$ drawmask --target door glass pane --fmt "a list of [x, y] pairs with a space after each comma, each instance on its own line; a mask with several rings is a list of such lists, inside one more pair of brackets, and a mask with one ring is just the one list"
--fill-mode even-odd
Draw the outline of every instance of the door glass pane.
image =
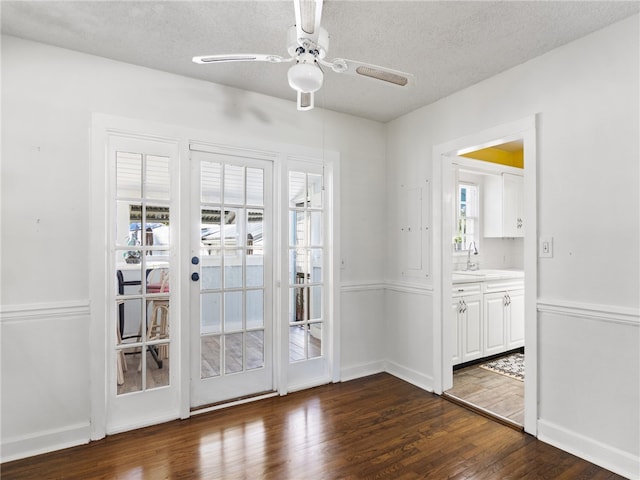
[[201, 282], [201, 288], [204, 290], [220, 289], [222, 284], [221, 281], [221, 266], [222, 260], [220, 256], [201, 256], [201, 271], [202, 275]]
[[264, 284], [264, 257], [262, 249], [247, 249], [246, 264], [246, 287], [262, 287]]
[[220, 207], [215, 208], [201, 208], [201, 239], [202, 255], [219, 255], [221, 247], [221, 218]]
[[306, 174], [303, 172], [297, 172], [293, 171], [289, 173], [289, 207], [302, 207], [306, 205]]
[[290, 291], [291, 296], [293, 313], [293, 317], [292, 321], [301, 321], [308, 320], [308, 287], [304, 288], [291, 288]]
[[322, 318], [322, 286], [312, 286], [307, 289], [309, 292], [309, 300], [310, 304], [308, 308], [309, 314], [311, 320], [318, 320]]
[[224, 198], [223, 200], [225, 204], [244, 204], [244, 167], [232, 165], [224, 165]]
[[207, 203], [220, 203], [221, 199], [221, 166], [219, 163], [207, 162], [201, 162], [201, 201]]
[[306, 249], [290, 249], [289, 274], [290, 284], [302, 284], [306, 282], [308, 278], [308, 257]]
[[169, 208], [165, 206], [153, 205], [146, 205], [144, 210], [145, 212], [143, 222], [136, 222], [131, 224], [130, 229], [135, 231], [142, 244], [154, 248], [147, 253], [151, 256], [169, 256], [168, 248], [170, 241], [169, 233], [170, 229], [170, 215]]
[[243, 333], [236, 333], [224, 336], [225, 348], [225, 374], [237, 373], [243, 371]]
[[262, 330], [247, 332], [246, 336], [247, 340], [246, 351], [246, 369], [248, 370], [260, 368], [264, 366], [264, 331]]
[[260, 328], [264, 326], [264, 321], [263, 290], [248, 290], [246, 293], [246, 320], [248, 329]]
[[119, 198], [132, 198], [139, 199], [142, 195], [142, 155], [138, 154], [122, 152], [116, 153], [116, 196]]
[[163, 343], [147, 347], [146, 366], [146, 381], [147, 389], [159, 388], [170, 385], [169, 344], [167, 343]]
[[201, 337], [201, 378], [209, 378], [219, 376], [221, 372], [221, 335], [208, 335]]
[[308, 174], [308, 188], [310, 204], [311, 208], [318, 208], [322, 207], [322, 176], [315, 174]]
[[146, 170], [144, 196], [149, 199], [156, 199], [169, 200], [169, 188], [170, 184], [169, 179], [169, 158], [149, 155], [146, 158]]
[[117, 395], [142, 391], [142, 376], [138, 369], [140, 361], [140, 347], [136, 348], [130, 348], [116, 349], [116, 361], [117, 383]]
[[220, 333], [221, 331], [221, 313], [222, 309], [221, 300], [221, 293], [203, 293], [201, 296], [201, 315], [200, 330], [201, 334]]
[[263, 191], [264, 172], [263, 169], [247, 168], [246, 172], [247, 178], [246, 182], [247, 184], [247, 199], [246, 203], [249, 205], [253, 205], [260, 206], [264, 204]]
[[292, 362], [304, 360], [306, 358], [305, 349], [305, 333], [304, 326], [300, 325], [290, 326], [289, 331], [289, 361]]
[[322, 249], [310, 249], [310, 283], [319, 283], [323, 281], [322, 268], [323, 270], [323, 260]]
[[139, 236], [139, 223], [141, 220], [142, 204], [135, 202], [121, 200], [116, 202], [116, 246], [123, 246], [127, 245], [131, 246], [140, 245], [142, 240]]
[[308, 339], [308, 358], [316, 358], [321, 356], [322, 352], [322, 323], [311, 323], [309, 327], [307, 339]]
[[242, 232], [243, 224], [241, 218], [242, 210], [237, 208], [226, 208], [225, 212], [223, 229], [224, 235], [224, 247], [237, 247], [245, 244], [244, 240], [242, 237]]
[[311, 217], [310, 226], [310, 244], [313, 246], [322, 246], [322, 212], [311, 212], [310, 217]]
[[306, 231], [306, 212], [295, 210], [290, 212], [289, 216], [290, 236], [290, 246], [306, 246], [307, 242]]
[[224, 284], [225, 288], [239, 288], [243, 286], [243, 279], [242, 250], [237, 249], [235, 250], [225, 250], [224, 263]]
[[247, 241], [246, 243], [247, 247], [255, 246], [253, 247], [263, 246], [264, 215], [264, 211], [260, 209], [248, 209], [246, 215], [247, 219], [246, 230], [247, 234], [246, 237]]
[[224, 332], [230, 332], [239, 331], [242, 329], [243, 305], [243, 295], [241, 291], [224, 292]]

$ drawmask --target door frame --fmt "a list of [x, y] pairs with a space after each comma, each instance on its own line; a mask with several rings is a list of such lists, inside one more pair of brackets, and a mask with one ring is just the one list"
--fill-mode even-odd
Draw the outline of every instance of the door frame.
[[[329, 367], [327, 382], [340, 381], [340, 197], [340, 154], [335, 151], [256, 139], [250, 133], [221, 131], [217, 134], [195, 128], [93, 112], [91, 124], [91, 157], [89, 261], [91, 316], [89, 327], [89, 373], [92, 380], [89, 385], [90, 407], [90, 440], [97, 440], [106, 437], [108, 347], [105, 338], [109, 301], [107, 279], [109, 261], [107, 225], [109, 181], [107, 155], [107, 141], [111, 133], [124, 134], [162, 140], [170, 139], [177, 143], [179, 182], [190, 178], [189, 145], [195, 143], [212, 144], [237, 150], [252, 150], [277, 152], [273, 173], [274, 211], [276, 224], [274, 231], [276, 237], [284, 233], [284, 237], [275, 239], [274, 275], [278, 276], [281, 249], [279, 242], [286, 242], [287, 215], [282, 215], [283, 207], [278, 203], [286, 186], [282, 180], [282, 172], [286, 170], [288, 158], [321, 163], [326, 167], [329, 215], [328, 232], [331, 244], [327, 251], [331, 257], [328, 271], [326, 308], [330, 317], [327, 356]], [[172, 333], [180, 351], [171, 368], [179, 368], [178, 407], [171, 417], [186, 419], [195, 413], [190, 411], [190, 307], [188, 301], [183, 301], [175, 310], [177, 318], [184, 319]], [[282, 345], [282, 317], [286, 315], [286, 302], [281, 305], [283, 279], [277, 276], [275, 280], [273, 308], [274, 330], [274, 359], [280, 360], [288, 348], [288, 344]], [[177, 239], [178, 260], [172, 286], [176, 288], [176, 297], [183, 297], [190, 287], [190, 247], [189, 242]], [[182, 191], [176, 216], [180, 231], [189, 231], [190, 205], [188, 195]], [[287, 382], [287, 363], [280, 362], [274, 365], [274, 387], [281, 396], [290, 391]], [[132, 430], [146, 425], [131, 425]]]
[[433, 200], [433, 244], [432, 248], [434, 281], [433, 318], [434, 392], [440, 395], [453, 385], [452, 365], [452, 334], [451, 319], [452, 279], [451, 242], [453, 227], [451, 215], [455, 196], [453, 190], [453, 160], [456, 156], [521, 138], [524, 144], [525, 172], [524, 194], [525, 198], [524, 213], [527, 220], [524, 241], [525, 301], [525, 347], [527, 358], [525, 369], [525, 409], [524, 430], [535, 436], [537, 432], [537, 400], [538, 396], [537, 361], [538, 348], [537, 341], [537, 158], [536, 114], [519, 120], [494, 127], [434, 146], [432, 152], [432, 176], [434, 185]]

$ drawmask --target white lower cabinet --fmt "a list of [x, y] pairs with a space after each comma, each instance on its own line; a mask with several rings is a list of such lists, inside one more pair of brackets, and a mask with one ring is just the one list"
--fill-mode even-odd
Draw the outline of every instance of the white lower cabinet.
[[497, 293], [484, 294], [484, 315], [485, 323], [484, 346], [484, 352], [486, 356], [497, 354], [506, 350], [506, 323], [505, 319], [506, 299], [506, 292], [501, 292]]
[[517, 290], [519, 291], [509, 292], [509, 303], [506, 322], [507, 328], [507, 350], [522, 347], [524, 346], [525, 313], [524, 302], [524, 290]]
[[[459, 364], [501, 353], [524, 346], [524, 291], [521, 284], [514, 290], [495, 291], [495, 287], [491, 286], [487, 288], [485, 284], [474, 284], [454, 285], [452, 307], [454, 345], [452, 357], [453, 365]], [[483, 293], [487, 289], [489, 293]]]
[[453, 329], [455, 342], [453, 356], [453, 364], [455, 365], [477, 359], [483, 357], [483, 332], [482, 309], [482, 296], [480, 284], [466, 284], [466, 285], [454, 288], [454, 296], [452, 304], [453, 318]]

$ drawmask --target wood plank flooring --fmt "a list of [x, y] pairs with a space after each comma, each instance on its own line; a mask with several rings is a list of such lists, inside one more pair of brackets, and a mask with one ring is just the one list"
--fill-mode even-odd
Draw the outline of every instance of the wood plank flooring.
[[481, 368], [480, 365], [474, 365], [454, 371], [453, 378], [453, 388], [447, 390], [447, 394], [505, 418], [520, 426], [524, 425], [524, 382], [510, 377]]
[[424, 478], [439, 479], [622, 479], [615, 474], [539, 441], [534, 438], [476, 414], [387, 374], [379, 374], [348, 382], [329, 385], [212, 412], [181, 421], [176, 421], [112, 436], [87, 445], [4, 464], [1, 471], [2, 479], [242, 479], [357, 479], [374, 478], [407, 479]]

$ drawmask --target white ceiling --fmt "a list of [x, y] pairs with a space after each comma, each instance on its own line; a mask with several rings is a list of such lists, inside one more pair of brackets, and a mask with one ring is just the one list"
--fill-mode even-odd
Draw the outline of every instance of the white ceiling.
[[[331, 36], [327, 59], [339, 57], [370, 63], [413, 73], [418, 85], [408, 91], [365, 78], [340, 75], [325, 69], [325, 85], [316, 95], [316, 106], [384, 122], [442, 98], [596, 30], [637, 13], [640, 9], [638, 1], [389, 1], [325, 0], [322, 24]], [[197, 65], [190, 62], [193, 55], [232, 53], [265, 53], [286, 56], [286, 31], [294, 22], [293, 2], [289, 1], [40, 1], [2, 1], [2, 33], [148, 67], [295, 101], [295, 92], [289, 88], [286, 75], [289, 64], [272, 64], [260, 62], [237, 64]]]

